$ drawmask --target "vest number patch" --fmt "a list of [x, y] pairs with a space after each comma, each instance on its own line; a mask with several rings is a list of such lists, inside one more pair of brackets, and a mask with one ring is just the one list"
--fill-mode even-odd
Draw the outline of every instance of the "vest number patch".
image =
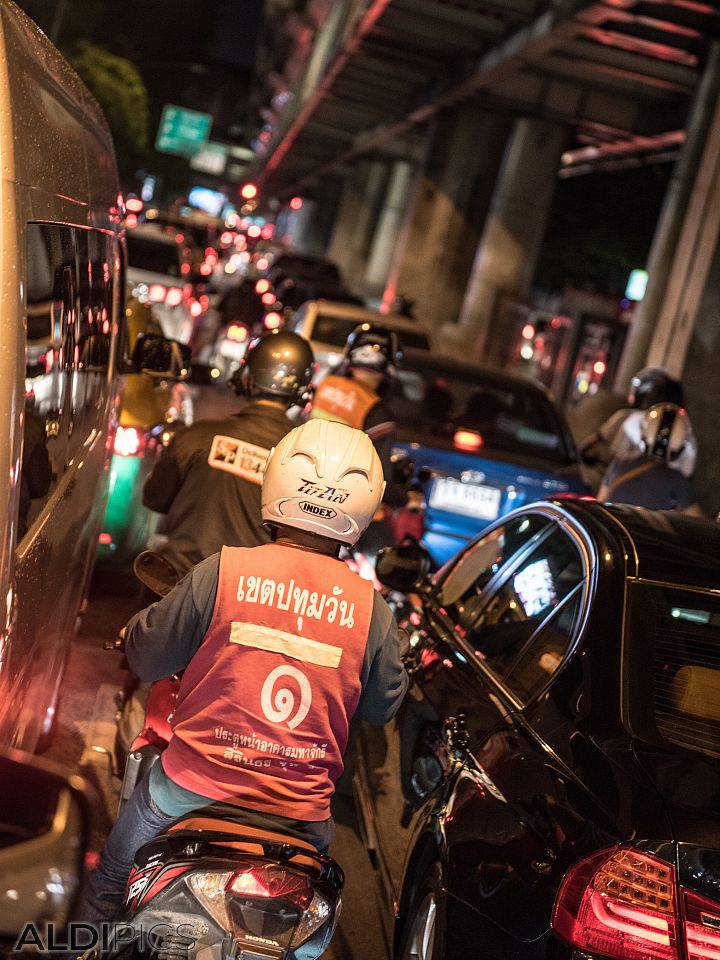
[[213, 440], [208, 460], [210, 467], [230, 473], [257, 485], [261, 484], [265, 466], [270, 450], [235, 438], [220, 435], [216, 435]]
[[[261, 693], [261, 707], [267, 719], [273, 723], [287, 722], [287, 726], [293, 730], [307, 717], [312, 701], [312, 690], [306, 675], [291, 665], [281, 665], [272, 670], [264, 682]], [[289, 685], [275, 685], [287, 678], [292, 679], [298, 688], [297, 694]]]

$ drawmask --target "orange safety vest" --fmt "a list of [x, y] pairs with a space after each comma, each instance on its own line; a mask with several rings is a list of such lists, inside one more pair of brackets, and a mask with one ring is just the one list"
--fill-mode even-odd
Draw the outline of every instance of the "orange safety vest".
[[182, 676], [177, 708], [172, 719], [173, 735], [162, 759], [165, 772], [176, 784], [214, 800], [231, 800], [241, 806], [304, 821], [327, 820], [335, 781], [341, 775], [350, 722], [360, 698], [362, 670], [373, 608], [374, 588], [337, 559], [275, 543], [251, 548], [222, 548], [217, 595], [213, 616], [203, 642]]
[[342, 422], [356, 429], [363, 429], [368, 412], [380, 401], [380, 397], [373, 391], [356, 380], [331, 374], [326, 377], [316, 389], [311, 413], [312, 417]]

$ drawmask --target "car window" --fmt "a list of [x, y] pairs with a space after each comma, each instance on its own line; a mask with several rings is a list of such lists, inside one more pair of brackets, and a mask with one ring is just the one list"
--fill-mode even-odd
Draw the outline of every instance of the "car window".
[[528, 701], [541, 690], [563, 661], [572, 641], [582, 606], [583, 590], [578, 587], [531, 638], [505, 674], [506, 683], [522, 701]]
[[483, 605], [472, 622], [467, 621], [464, 630], [467, 641], [475, 650], [477, 655], [501, 677], [505, 676], [537, 629], [562, 602], [585, 579], [579, 551], [564, 531], [556, 527], [548, 536], [543, 538], [518, 567], [514, 569]]
[[416, 437], [432, 435], [452, 442], [456, 431], [466, 429], [478, 433], [480, 448], [499, 452], [539, 456], [546, 460], [569, 463], [571, 458], [564, 436], [561, 420], [551, 401], [531, 384], [509, 379], [505, 382], [489, 375], [484, 370], [444, 364], [442, 360], [435, 358], [430, 363], [421, 356], [402, 360], [389, 402], [399, 428]]
[[510, 558], [526, 547], [540, 531], [548, 527], [550, 522], [547, 518], [537, 514], [520, 516], [494, 529], [465, 550], [444, 578], [439, 599], [441, 604], [463, 628], [467, 628], [475, 619], [479, 604], [482, 600], [482, 592], [492, 578]]
[[128, 231], [126, 238], [127, 242], [128, 264], [130, 268], [176, 277], [181, 277], [181, 254], [178, 246], [160, 239], [156, 240], [136, 235], [132, 231]]
[[357, 319], [350, 320], [326, 314], [318, 314], [316, 318], [311, 336], [313, 341], [343, 348], [348, 337], [359, 324]]

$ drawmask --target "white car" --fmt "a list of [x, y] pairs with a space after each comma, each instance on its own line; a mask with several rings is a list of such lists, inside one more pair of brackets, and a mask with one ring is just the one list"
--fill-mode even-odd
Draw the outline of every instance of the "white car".
[[397, 333], [400, 347], [427, 350], [433, 349], [430, 337], [417, 321], [400, 315], [386, 314], [345, 303], [321, 300], [311, 300], [303, 303], [287, 322], [286, 328], [299, 334], [310, 342], [319, 368], [315, 379], [319, 379], [341, 362], [346, 341], [348, 337], [356, 327], [364, 323], [369, 323], [391, 329]]
[[128, 257], [127, 278], [132, 295], [142, 303], [150, 303], [165, 336], [187, 344], [192, 332], [194, 320], [190, 310], [190, 304], [185, 292], [190, 266], [183, 252], [183, 245], [177, 241], [175, 233], [167, 233], [155, 226], [142, 225], [128, 230], [126, 234]]

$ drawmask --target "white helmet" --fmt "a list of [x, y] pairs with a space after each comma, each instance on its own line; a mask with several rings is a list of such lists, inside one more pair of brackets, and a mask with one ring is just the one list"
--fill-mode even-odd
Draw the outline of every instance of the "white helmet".
[[680, 457], [692, 434], [692, 429], [687, 415], [684, 409], [673, 403], [660, 403], [652, 406], [645, 413], [641, 427], [642, 448], [647, 455], [670, 463]]
[[381, 462], [369, 437], [364, 432], [341, 423], [319, 419], [312, 419], [288, 433], [271, 452], [265, 468], [262, 490], [262, 518], [265, 523], [296, 528], [350, 545], [354, 545], [371, 521], [381, 502], [385, 487]]

